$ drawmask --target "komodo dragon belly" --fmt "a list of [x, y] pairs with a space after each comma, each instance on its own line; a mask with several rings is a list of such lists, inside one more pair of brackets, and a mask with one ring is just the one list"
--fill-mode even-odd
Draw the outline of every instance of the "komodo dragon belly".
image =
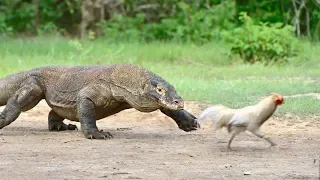
[[78, 115], [77, 111], [76, 106], [72, 108], [73, 107], [63, 107], [51, 106], [52, 110], [58, 114], [60, 116], [66, 119], [74, 121], [79, 121]]
[[[58, 103], [49, 102], [48, 104], [52, 109], [55, 112], [60, 116], [66, 119], [73, 121], [79, 121], [76, 103], [72, 104], [65, 105], [59, 104], [58, 106]], [[123, 110], [131, 108], [130, 104], [117, 102], [113, 102], [110, 104], [107, 105], [109, 106], [97, 107], [95, 109], [95, 119], [98, 120], [114, 114], [119, 112]]]

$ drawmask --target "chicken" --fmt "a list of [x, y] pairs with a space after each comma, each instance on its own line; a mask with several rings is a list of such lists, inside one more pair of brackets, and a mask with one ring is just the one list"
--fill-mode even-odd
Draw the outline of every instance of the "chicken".
[[236, 135], [247, 130], [255, 135], [260, 138], [262, 138], [269, 142], [273, 146], [277, 145], [268, 138], [264, 136], [262, 132], [260, 132], [260, 126], [270, 118], [276, 110], [279, 105], [284, 104], [284, 99], [281, 95], [276, 93], [272, 93], [271, 95], [267, 97], [262, 100], [257, 104], [253, 106], [249, 106], [239, 109], [232, 109], [227, 107], [223, 105], [215, 105], [210, 107], [206, 109], [202, 112], [197, 120], [200, 123], [205, 120], [213, 120], [214, 130], [218, 130], [226, 126], [228, 131], [232, 135], [228, 143], [228, 149], [232, 150], [230, 146]]

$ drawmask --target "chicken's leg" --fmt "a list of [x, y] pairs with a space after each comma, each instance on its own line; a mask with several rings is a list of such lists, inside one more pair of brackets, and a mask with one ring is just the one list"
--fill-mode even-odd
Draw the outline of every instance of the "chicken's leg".
[[237, 134], [233, 133], [228, 143], [228, 149], [231, 150], [232, 150], [230, 146], [236, 135]]
[[270, 140], [270, 138], [264, 136], [263, 133], [262, 133], [258, 130], [256, 131], [252, 131], [253, 134], [260, 138], [262, 138], [266, 140], [266, 141], [270, 143], [271, 146], [276, 146], [277, 144]]

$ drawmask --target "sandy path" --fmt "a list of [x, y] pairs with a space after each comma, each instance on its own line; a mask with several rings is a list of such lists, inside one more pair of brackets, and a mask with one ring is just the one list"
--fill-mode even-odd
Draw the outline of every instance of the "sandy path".
[[[45, 103], [41, 102], [37, 107], [21, 115], [18, 120], [0, 131], [0, 179], [262, 179], [318, 179], [319, 169], [319, 162], [314, 163], [314, 158], [320, 159], [320, 118], [312, 117], [301, 119], [292, 116], [280, 117], [274, 117], [264, 125], [262, 130], [272, 138], [279, 146], [270, 149], [266, 142], [251, 135], [244, 134], [237, 136], [233, 144], [234, 152], [226, 151], [226, 144], [229, 137], [224, 130], [217, 134], [212, 134], [209, 121], [202, 129], [195, 132], [187, 133], [178, 129], [174, 122], [159, 112], [149, 113], [141, 113], [134, 110], [128, 110], [107, 118], [98, 122], [98, 127], [104, 130], [109, 130], [115, 137], [111, 140], [86, 140], [80, 131], [51, 132], [47, 131], [47, 116], [49, 109]], [[197, 115], [202, 107], [192, 102], [186, 102], [186, 108]], [[243, 175], [249, 170], [250, 175]]]

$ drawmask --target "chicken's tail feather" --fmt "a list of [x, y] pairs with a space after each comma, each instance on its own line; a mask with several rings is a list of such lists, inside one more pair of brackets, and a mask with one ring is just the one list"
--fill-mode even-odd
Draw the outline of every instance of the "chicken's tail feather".
[[220, 118], [219, 116], [215, 122], [213, 120], [213, 123], [215, 123], [214, 126], [214, 130], [218, 130], [224, 127], [227, 127], [232, 116], [228, 113], [221, 113]]
[[200, 114], [198, 119], [197, 120], [199, 123], [200, 124], [207, 120], [212, 120], [213, 124], [213, 128], [214, 130], [218, 130], [225, 126], [227, 126], [230, 119], [231, 119], [228, 115], [230, 111], [230, 109], [222, 105], [215, 105], [206, 109]]
[[202, 122], [206, 120], [211, 120], [217, 116], [220, 111], [218, 111], [224, 107], [220, 105], [215, 105], [210, 107], [209, 107], [203, 111], [201, 113], [199, 116], [200, 117], [196, 120], [199, 122]]

